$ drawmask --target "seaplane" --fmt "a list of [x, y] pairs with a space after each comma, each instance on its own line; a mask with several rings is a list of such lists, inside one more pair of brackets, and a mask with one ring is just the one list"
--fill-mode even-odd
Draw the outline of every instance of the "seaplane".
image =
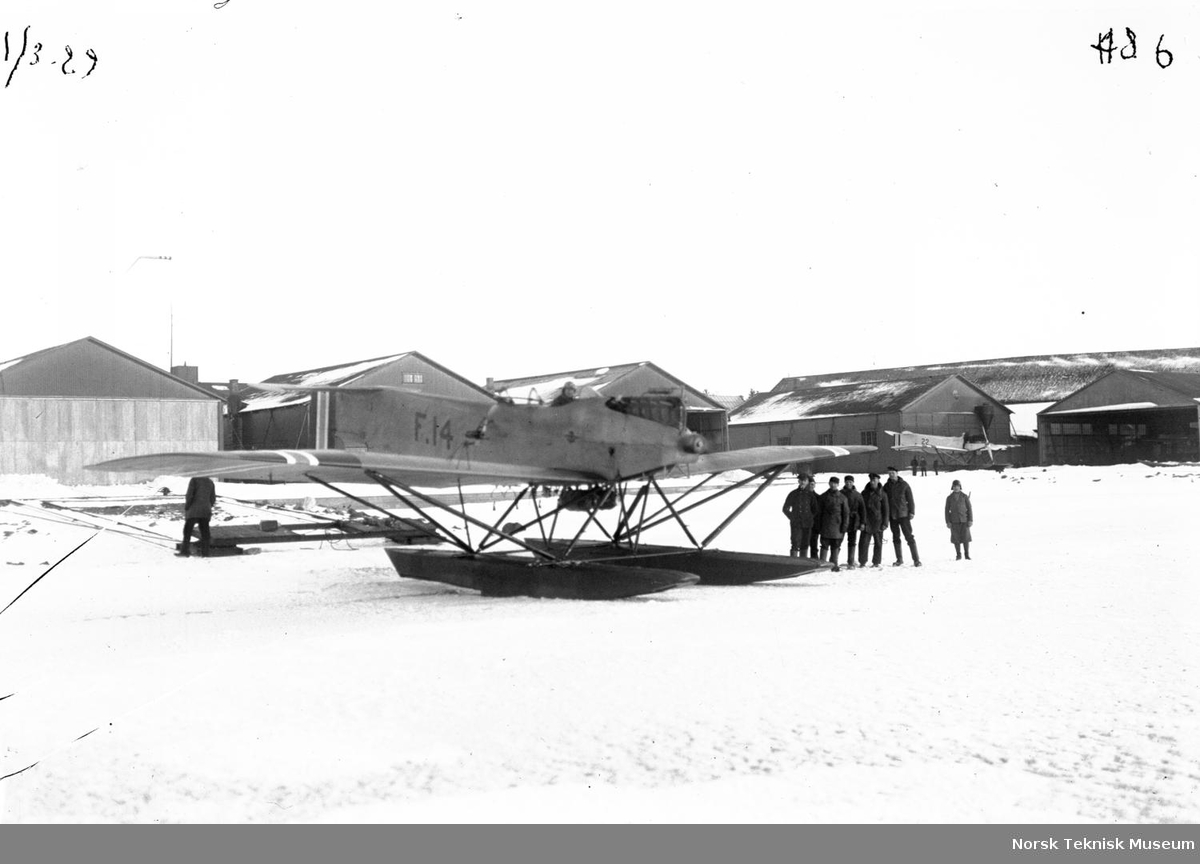
[[[875, 450], [870, 446], [766, 446], [715, 453], [703, 436], [686, 428], [686, 405], [678, 395], [578, 396], [568, 387], [553, 400], [524, 403], [498, 396], [493, 403], [466, 400], [387, 386], [313, 387], [263, 384], [257, 388], [330, 393], [335, 402], [341, 449], [243, 450], [146, 454], [88, 465], [91, 470], [161, 476], [205, 476], [226, 481], [319, 484], [351, 500], [394, 517], [390, 511], [340, 487], [352, 483], [375, 483], [400, 503], [396, 508], [416, 512], [450, 547], [385, 546], [385, 551], [400, 576], [477, 590], [484, 595], [579, 599], [626, 598], [694, 584], [741, 584], [789, 578], [830, 566], [817, 560], [716, 549], [712, 542], [790, 466]], [[463, 485], [518, 486], [504, 512], [489, 523], [467, 512]], [[751, 493], [731, 508], [713, 531], [698, 539], [682, 517], [741, 488]], [[668, 523], [681, 529], [690, 546], [643, 543], [644, 534]], [[583, 515], [581, 527], [557, 535], [558, 515], [570, 511]], [[533, 517], [523, 522], [508, 520], [523, 499], [533, 502]], [[743, 472], [723, 485], [710, 481], [728, 472]], [[456, 497], [431, 491], [449, 487], [460, 490]]]

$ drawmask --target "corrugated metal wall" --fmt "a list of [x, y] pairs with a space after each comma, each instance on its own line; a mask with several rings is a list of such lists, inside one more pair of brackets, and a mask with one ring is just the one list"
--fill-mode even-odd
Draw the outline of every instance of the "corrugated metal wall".
[[302, 403], [241, 413], [237, 419], [240, 424], [241, 444], [234, 449], [303, 449], [315, 447], [315, 406], [309, 397]]
[[[361, 430], [352, 427], [343, 429], [338, 413], [338, 398], [323, 400], [328, 407], [322, 412], [318, 405], [318, 395], [313, 395], [301, 403], [272, 408], [240, 412], [236, 420], [240, 425], [240, 447], [246, 449], [292, 449], [336, 447], [339, 440], [360, 437]], [[493, 401], [488, 395], [419, 357], [405, 356], [357, 379], [347, 386], [395, 386], [435, 395], [451, 396], [487, 404]], [[419, 376], [420, 380], [410, 380], [413, 375]], [[229, 438], [237, 444], [237, 435]]]
[[0, 397], [0, 474], [43, 474], [67, 484], [104, 484], [137, 482], [152, 478], [85, 471], [83, 466], [108, 459], [168, 451], [205, 451], [218, 449], [219, 402], [193, 399], [166, 400], [45, 397]]

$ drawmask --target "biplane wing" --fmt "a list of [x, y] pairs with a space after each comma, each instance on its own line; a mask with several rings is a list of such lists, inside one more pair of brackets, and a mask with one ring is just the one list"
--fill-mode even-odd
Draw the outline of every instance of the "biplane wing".
[[269, 483], [320, 482], [369, 482], [368, 471], [373, 471], [412, 485], [436, 487], [464, 484], [580, 484], [596, 482], [602, 478], [587, 472], [538, 466], [476, 461], [468, 459], [454, 462], [441, 457], [344, 450], [251, 450], [233, 451], [153, 454], [121, 458], [88, 466], [92, 470], [160, 476], [205, 476], [229, 481]]

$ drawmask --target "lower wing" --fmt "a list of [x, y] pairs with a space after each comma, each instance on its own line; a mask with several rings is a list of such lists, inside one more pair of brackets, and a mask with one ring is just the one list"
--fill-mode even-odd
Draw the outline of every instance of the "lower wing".
[[457, 460], [365, 451], [333, 450], [253, 450], [185, 453], [164, 453], [122, 458], [87, 466], [89, 470], [119, 473], [137, 473], [149, 476], [203, 476], [232, 481], [271, 483], [314, 482], [370, 482], [367, 471], [375, 471], [399, 482], [422, 486], [452, 486], [458, 484], [523, 484], [536, 483], [555, 484], [594, 483], [600, 478], [583, 472], [513, 464], [478, 462], [465, 458]]

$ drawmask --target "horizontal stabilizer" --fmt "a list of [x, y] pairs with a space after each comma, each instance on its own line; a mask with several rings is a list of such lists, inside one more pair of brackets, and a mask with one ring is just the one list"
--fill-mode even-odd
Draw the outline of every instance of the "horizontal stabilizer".
[[773, 466], [835, 458], [876, 451], [877, 447], [865, 445], [828, 446], [820, 445], [780, 445], [749, 448], [701, 455], [695, 462], [673, 469], [672, 475], [711, 474], [734, 470], [756, 470]]

